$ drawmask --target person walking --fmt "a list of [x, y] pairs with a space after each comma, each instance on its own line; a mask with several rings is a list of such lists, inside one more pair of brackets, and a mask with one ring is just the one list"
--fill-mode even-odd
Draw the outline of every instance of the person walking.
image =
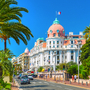
[[46, 75], [46, 80], [47, 78], [47, 73]]
[[77, 76], [75, 75], [74, 74], [75, 83], [76, 81]]
[[74, 82], [74, 76], [72, 74], [72, 82]]

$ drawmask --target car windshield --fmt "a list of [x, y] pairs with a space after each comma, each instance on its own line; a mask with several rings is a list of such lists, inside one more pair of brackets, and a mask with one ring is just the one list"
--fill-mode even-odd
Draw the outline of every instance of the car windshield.
[[24, 76], [23, 75], [22, 79], [26, 79], [28, 77]]

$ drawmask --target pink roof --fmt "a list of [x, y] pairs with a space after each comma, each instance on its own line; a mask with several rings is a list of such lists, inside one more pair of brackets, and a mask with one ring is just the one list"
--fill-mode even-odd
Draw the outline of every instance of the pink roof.
[[[59, 24], [53, 24], [53, 26], [52, 24], [48, 30], [48, 37], [53, 37], [54, 32], [56, 35], [57, 38], [59, 33], [60, 35], [60, 37], [64, 37], [65, 35], [65, 31], [63, 34], [64, 28]], [[52, 33], [49, 31], [52, 30]], [[59, 30], [59, 32], [56, 31]]]
[[29, 51], [27, 47], [25, 50], [25, 53], [29, 53]]

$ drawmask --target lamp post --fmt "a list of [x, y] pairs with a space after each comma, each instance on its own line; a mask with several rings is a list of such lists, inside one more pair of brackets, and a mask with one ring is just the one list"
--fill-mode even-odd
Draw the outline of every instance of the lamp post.
[[78, 40], [78, 45], [77, 44], [78, 48], [78, 84], [79, 82], [79, 44], [81, 44], [81, 42], [79, 42], [81, 40]]
[[53, 56], [55, 56], [55, 61], [54, 65], [55, 75], [55, 82], [56, 80], [56, 52], [55, 50]]

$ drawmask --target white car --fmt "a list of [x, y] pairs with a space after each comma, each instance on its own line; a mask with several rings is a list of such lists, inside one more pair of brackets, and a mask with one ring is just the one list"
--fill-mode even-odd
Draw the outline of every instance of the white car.
[[33, 77], [30, 75], [28, 75], [28, 78], [31, 80], [33, 80]]

